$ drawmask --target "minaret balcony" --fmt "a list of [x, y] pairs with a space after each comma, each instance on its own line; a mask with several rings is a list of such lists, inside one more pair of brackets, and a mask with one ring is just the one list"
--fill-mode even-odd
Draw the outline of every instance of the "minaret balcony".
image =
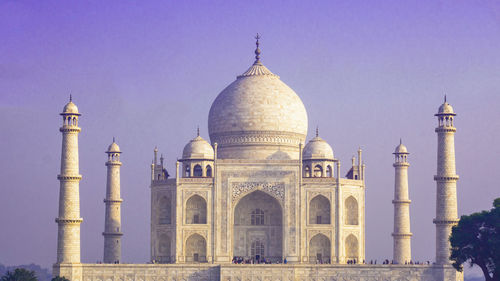
[[447, 218], [449, 219], [433, 219], [433, 223], [436, 224], [455, 224], [459, 222], [459, 221], [458, 217], [457, 219], [453, 219]]
[[442, 182], [454, 181], [458, 181], [459, 177], [458, 175], [435, 175], [434, 178], [435, 181]]
[[81, 128], [80, 128], [76, 126], [64, 126], [59, 129], [61, 133], [62, 132], [64, 133], [71, 132], [77, 132], [77, 133], [81, 132]]
[[411, 202], [412, 201], [408, 199], [406, 200], [392, 200], [392, 203], [395, 204], [410, 204]]
[[104, 199], [103, 202], [108, 203], [122, 203], [123, 201], [123, 199]]
[[82, 218], [64, 219], [66, 218], [56, 218], [55, 221], [56, 223], [61, 224], [80, 224], [84, 221], [83, 220]]
[[123, 233], [121, 232], [102, 232], [102, 235], [105, 236], [123, 236]]
[[435, 132], [438, 133], [447, 132], [451, 132], [455, 133], [456, 132], [456, 128], [451, 126], [443, 126], [435, 128]]
[[392, 233], [391, 235], [394, 237], [407, 237], [409, 238], [414, 235], [411, 233]]
[[58, 175], [57, 178], [58, 180], [69, 181], [80, 181], [82, 179], [82, 175]]

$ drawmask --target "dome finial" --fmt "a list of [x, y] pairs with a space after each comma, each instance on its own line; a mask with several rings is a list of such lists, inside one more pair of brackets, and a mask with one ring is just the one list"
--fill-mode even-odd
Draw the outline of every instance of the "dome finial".
[[261, 37], [257, 32], [257, 35], [255, 37], [256, 41], [255, 60], [256, 58], [255, 63], [261, 62], [260, 61], [260, 54], [261, 52], [259, 48], [259, 40]]
[[316, 130], [316, 137], [320, 136], [319, 135], [319, 129], [317, 125]]
[[198, 125], [197, 128], [197, 136], [200, 136], [200, 130]]
[[448, 102], [447, 101], [447, 98], [445, 93], [444, 98], [444, 103]]
[[115, 137], [113, 135], [113, 144], [115, 141]]
[[402, 143], [402, 138], [400, 138], [400, 146]]
[[72, 94], [70, 94], [70, 98], [69, 101], [72, 102]]

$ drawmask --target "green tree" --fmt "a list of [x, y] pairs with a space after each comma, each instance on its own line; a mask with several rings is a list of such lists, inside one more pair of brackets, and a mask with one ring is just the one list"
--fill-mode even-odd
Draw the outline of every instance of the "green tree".
[[451, 246], [452, 250], [450, 260], [453, 261], [453, 266], [459, 271], [463, 271], [463, 264], [467, 262], [471, 266], [476, 265], [480, 267], [485, 277], [486, 281], [500, 281], [500, 198], [496, 198], [493, 203], [493, 208], [489, 211], [484, 211], [462, 216], [458, 224], [452, 228], [452, 233], [450, 237]]
[[70, 281], [70, 280], [64, 277], [57, 276], [55, 277], [54, 277], [50, 280], [53, 281]]
[[0, 280], [3, 281], [38, 281], [34, 271], [27, 270], [22, 268], [17, 268], [13, 271], [15, 272], [7, 271], [7, 272]]

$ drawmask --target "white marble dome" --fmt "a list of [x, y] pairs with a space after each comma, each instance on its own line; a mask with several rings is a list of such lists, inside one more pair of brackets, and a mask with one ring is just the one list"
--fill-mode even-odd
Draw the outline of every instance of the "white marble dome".
[[299, 153], [299, 144], [305, 142], [308, 122], [306, 110], [301, 100], [293, 90], [279, 79], [279, 77], [271, 72], [257, 59], [255, 63], [217, 96], [210, 109], [208, 123], [209, 133], [212, 144], [218, 143], [218, 158], [249, 159], [298, 159]]
[[115, 141], [113, 141], [113, 143], [109, 145], [107, 152], [116, 153], [121, 153], [120, 150], [119, 146], [117, 145]]
[[454, 111], [452, 106], [446, 102], [445, 102], [439, 107], [438, 112], [438, 114], [454, 114]]
[[63, 113], [66, 114], [79, 114], [77, 106], [71, 101], [70, 101], [64, 106], [63, 111]]
[[394, 154], [408, 154], [408, 152], [406, 146], [401, 143], [396, 147]]
[[183, 159], [206, 159], [213, 160], [214, 156], [214, 152], [213, 148], [208, 142], [198, 135], [197, 137], [193, 139], [187, 144], [186, 145], [183, 150]]
[[329, 159], [333, 160], [334, 158], [333, 150], [331, 146], [324, 140], [321, 137], [317, 136], [316, 137], [309, 141], [305, 147], [304, 146], [303, 155], [303, 160], [318, 159]]

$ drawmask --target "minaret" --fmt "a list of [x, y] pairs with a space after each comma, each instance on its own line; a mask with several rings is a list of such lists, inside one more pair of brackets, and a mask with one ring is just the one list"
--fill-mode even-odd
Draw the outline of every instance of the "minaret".
[[408, 181], [408, 168], [410, 165], [407, 158], [409, 154], [406, 147], [403, 145], [401, 139], [399, 144], [396, 148], [394, 153], [395, 157], [395, 162], [393, 165], [395, 169], [395, 184], [394, 199], [392, 202], [394, 205], [394, 232], [392, 233], [393, 239], [393, 260], [399, 264], [405, 264], [411, 262], [411, 238], [412, 234], [410, 231], [410, 214], [409, 209], [411, 200], [409, 200]]
[[56, 221], [58, 225], [57, 258], [57, 263], [80, 263], [80, 225], [83, 220], [80, 216], [79, 187], [79, 182], [82, 177], [79, 173], [78, 135], [81, 130], [78, 126], [78, 119], [80, 115], [77, 107], [72, 101], [71, 95], [70, 100], [65, 106], [62, 113], [60, 114], [63, 118], [63, 124], [59, 131], [62, 133], [62, 142], [61, 169], [58, 178], [60, 182], [59, 205], [59, 212]]
[[120, 167], [122, 164], [120, 161], [120, 156], [121, 152], [113, 137], [113, 143], [108, 148], [106, 152], [108, 155], [108, 160], [105, 164], [107, 168], [106, 198], [104, 199], [105, 205], [105, 229], [103, 233], [104, 239], [104, 252], [103, 263], [120, 263], [121, 257], [121, 238], [123, 234], [121, 231], [121, 204], [123, 200], [120, 197]]
[[437, 174], [434, 178], [437, 185], [436, 210], [436, 217], [433, 222], [436, 224], [436, 264], [446, 264], [450, 263], [449, 259], [450, 253], [450, 246], [449, 239], [451, 232], [451, 228], [458, 223], [457, 210], [457, 206], [456, 183], [459, 178], [456, 174], [455, 161], [455, 153], [454, 136], [456, 129], [453, 125], [453, 120], [456, 115], [453, 111], [452, 106], [447, 103], [445, 95], [445, 101], [439, 108], [439, 112], [434, 115], [438, 117], [438, 127], [434, 130], [438, 135], [437, 168]]

